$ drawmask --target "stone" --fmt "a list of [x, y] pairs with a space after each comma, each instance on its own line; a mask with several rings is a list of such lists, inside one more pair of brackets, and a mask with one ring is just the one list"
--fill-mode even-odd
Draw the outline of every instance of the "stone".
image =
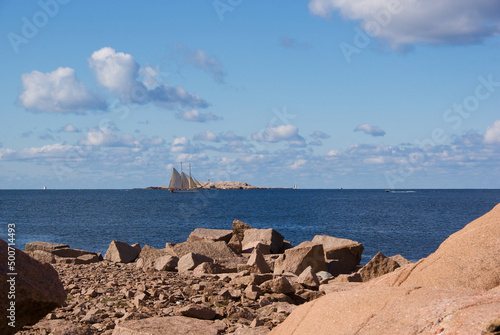
[[271, 254], [271, 247], [269, 244], [265, 244], [260, 241], [254, 241], [246, 244], [244, 247], [242, 245], [242, 253], [250, 253], [254, 251], [252, 250], [258, 249], [261, 253], [266, 255]]
[[181, 257], [178, 262], [178, 271], [180, 272], [184, 272], [189, 271], [194, 269], [199, 265], [204, 262], [212, 262], [213, 264], [213, 260], [209, 257], [195, 253], [190, 252]]
[[42, 250], [34, 250], [26, 253], [28, 254], [28, 255], [38, 261], [42, 263], [45, 263], [52, 264], [56, 263], [56, 259], [54, 255], [50, 252]]
[[139, 243], [133, 243], [135, 244], [130, 245], [138, 251], [139, 254], [141, 252], [141, 248]]
[[260, 326], [252, 328], [250, 325], [250, 328], [246, 327], [242, 327], [235, 330], [231, 335], [267, 335], [269, 332], [269, 328], [265, 326]]
[[191, 252], [206, 256], [212, 259], [217, 259], [230, 258], [237, 257], [236, 253], [228, 247], [226, 243], [222, 241], [214, 242], [201, 240], [197, 241], [193, 241], [180, 243], [172, 247], [178, 257], [180, 258], [187, 254]]
[[500, 257], [496, 256], [500, 254], [500, 203], [486, 214], [468, 224], [464, 228], [453, 234], [444, 241], [434, 253], [416, 263], [407, 266], [402, 269], [376, 279], [373, 285], [400, 286], [410, 287], [419, 286], [436, 286], [450, 288], [457, 287], [488, 290], [500, 286]]
[[113, 240], [110, 244], [106, 253], [104, 257], [105, 260], [110, 261], [116, 263], [128, 263], [134, 261], [138, 257], [139, 253], [137, 249], [124, 242], [118, 241]]
[[233, 235], [233, 230], [213, 229], [201, 228], [197, 228], [191, 232], [187, 240], [188, 241], [194, 241], [203, 240], [213, 242], [222, 241], [228, 243]]
[[365, 266], [358, 271], [362, 281], [365, 282], [391, 272], [400, 267], [399, 263], [392, 259], [385, 256], [380, 252], [378, 252]]
[[78, 249], [66, 248], [59, 248], [61, 249], [56, 249], [50, 252], [54, 255], [58, 257], [65, 258], [77, 258], [81, 256], [88, 255], [93, 255], [97, 256], [97, 253]]
[[218, 266], [212, 262], [203, 262], [195, 267], [193, 270], [193, 275], [216, 274], [221, 273], [222, 273], [222, 269]]
[[309, 266], [299, 275], [298, 279], [298, 283], [309, 289], [318, 289], [320, 285], [320, 283], [318, 277], [314, 271], [313, 270], [311, 266]]
[[169, 255], [166, 251], [161, 249], [157, 249], [148, 245], [144, 245], [144, 246], [141, 250], [137, 259], [136, 258], [137, 267], [145, 269], [145, 270], [150, 268], [154, 266], [156, 260], [161, 257]]
[[228, 241], [228, 246], [234, 251], [237, 253], [241, 253], [242, 251], [242, 246], [241, 241], [236, 234], [233, 234], [229, 242]]
[[78, 256], [75, 260], [75, 264], [87, 264], [96, 263], [100, 261], [100, 259], [98, 255], [96, 254], [83, 254], [85, 255]]
[[233, 227], [233, 234], [235, 237], [236, 235], [239, 240], [239, 241], [243, 241], [244, 237], [244, 232], [249, 229], [254, 229], [251, 226], [237, 219], [236, 218], [233, 222], [232, 229]]
[[248, 260], [247, 265], [248, 265], [256, 269], [258, 273], [264, 274], [265, 273], [271, 273], [271, 271], [268, 265], [261, 252], [257, 247], [256, 249], [254, 249]]
[[271, 331], [270, 335], [298, 334], [313, 334], [317, 335], [336, 334], [358, 334], [362, 335], [397, 334], [481, 334], [492, 320], [498, 317], [498, 312], [500, 308], [500, 293], [463, 289], [450, 289], [434, 287], [369, 287], [365, 284], [351, 290], [332, 293], [313, 301], [297, 307], [283, 323]]
[[121, 322], [117, 324], [113, 331], [112, 335], [177, 335], [181, 334], [188, 335], [197, 335], [201, 334], [206, 335], [217, 335], [219, 331], [218, 328], [213, 321], [203, 320], [182, 316], [173, 316], [169, 317], [155, 317], [138, 320], [133, 320]]
[[275, 293], [290, 294], [295, 292], [295, 290], [286, 277], [282, 276], [279, 276], [263, 283], [260, 286], [263, 292], [270, 293]]
[[322, 244], [325, 252], [326, 259], [335, 261], [330, 268], [329, 271], [335, 276], [339, 274], [346, 274], [351, 272], [356, 269], [356, 266], [360, 264], [362, 253], [364, 249], [363, 245], [361, 243], [347, 239], [338, 238], [326, 235], [315, 235], [311, 243]]
[[258, 297], [262, 295], [262, 291], [260, 287], [256, 285], [252, 284], [249, 284], [244, 291], [245, 295], [248, 299], [255, 300], [257, 300]]
[[410, 264], [414, 264], [414, 262], [412, 262], [401, 255], [399, 254], [397, 255], [392, 256], [389, 258], [397, 262], [401, 268], [402, 267]]
[[183, 307], [178, 310], [178, 312], [180, 315], [198, 319], [208, 320], [212, 320], [215, 318], [216, 314], [215, 310], [207, 306], [199, 304], [190, 304], [190, 305]]
[[327, 270], [324, 254], [323, 247], [321, 244], [314, 244], [310, 242], [304, 242], [295, 247], [287, 250], [276, 260], [274, 267], [274, 274], [281, 274], [285, 272], [290, 272], [299, 275], [309, 266], [311, 266], [314, 272], [325, 271]]
[[25, 251], [28, 253], [28, 252], [32, 252], [36, 250], [46, 251], [47, 252], [51, 252], [58, 249], [69, 248], [69, 246], [65, 244], [60, 244], [48, 242], [38, 241], [33, 241], [35, 242], [30, 242], [26, 243], [25, 247]]
[[176, 268], [178, 264], [179, 259], [174, 256], [166, 255], [158, 258], [154, 261], [154, 266], [157, 271], [174, 271]]
[[244, 230], [244, 236], [242, 242], [242, 250], [244, 251], [249, 248], [248, 246], [255, 242], [259, 242], [269, 245], [271, 253], [278, 253], [282, 247], [284, 239], [282, 235], [270, 227], [269, 229], [248, 229]]
[[[18, 249], [11, 247], [4, 241], [0, 239], [0, 291], [4, 295], [0, 300], [0, 307], [5, 320], [0, 323], [0, 334], [13, 334], [25, 325], [31, 325], [36, 323], [55, 308], [62, 305], [66, 298], [66, 293], [57, 273], [53, 267], [49, 264], [43, 264], [32, 258], [22, 251]], [[10, 313], [7, 309], [11, 308], [11, 301], [15, 301], [15, 315], [14, 320], [10, 319]], [[9, 257], [15, 258], [15, 268], [11, 269], [8, 267]], [[8, 323], [14, 321], [15, 327], [8, 326]], [[7, 275], [15, 270], [16, 276]], [[15, 295], [12, 299], [8, 298], [11, 293]]]

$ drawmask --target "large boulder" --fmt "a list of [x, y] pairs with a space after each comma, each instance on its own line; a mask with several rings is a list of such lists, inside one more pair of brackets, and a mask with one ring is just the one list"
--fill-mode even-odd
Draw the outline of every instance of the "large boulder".
[[363, 285], [351, 290], [332, 293], [296, 308], [285, 321], [269, 334], [274, 335], [294, 334], [298, 335], [357, 334], [363, 335], [402, 334], [481, 334], [493, 320], [497, 319], [500, 308], [500, 293], [462, 289], [390, 287], [374, 287], [370, 288]]
[[48, 242], [40, 241], [33, 241], [35, 242], [30, 242], [26, 243], [25, 248], [26, 253], [32, 252], [36, 250], [40, 250], [48, 252], [51, 252], [55, 250], [69, 248], [69, 246], [65, 244], [60, 244]]
[[160, 257], [155, 260], [154, 265], [155, 269], [159, 271], [174, 271], [178, 264], [179, 259], [175, 256], [167, 255]]
[[197, 241], [192, 241], [180, 243], [172, 247], [178, 258], [180, 258], [187, 254], [191, 252], [203, 255], [209, 257], [213, 259], [220, 259], [237, 257], [237, 255], [232, 249], [228, 247], [226, 243], [222, 241], [213, 242], [202, 240]]
[[385, 256], [382, 253], [378, 252], [363, 268], [358, 271], [360, 275], [363, 282], [366, 282], [374, 278], [376, 278], [388, 273], [392, 272], [396, 269], [400, 267], [399, 263], [393, 259]]
[[238, 241], [243, 241], [244, 236], [244, 232], [249, 229], [254, 229], [251, 226], [237, 219], [235, 219], [232, 226], [233, 234], [234, 235], [240, 240]]
[[25, 249], [26, 253], [31, 257], [43, 263], [50, 263], [52, 264], [57, 262], [81, 264], [87, 264], [100, 261], [101, 257], [96, 253], [78, 249], [69, 248], [69, 246], [65, 244], [60, 244], [38, 241], [33, 242], [26, 243]]
[[178, 261], [177, 267], [179, 272], [184, 272], [189, 271], [194, 269], [199, 265], [205, 262], [208, 262], [213, 263], [213, 259], [204, 255], [199, 254], [190, 252], [181, 257]]
[[144, 246], [141, 250], [137, 259], [136, 260], [136, 265], [138, 268], [142, 268], [145, 270], [151, 268], [155, 265], [155, 261], [161, 257], [169, 255], [165, 250], [161, 249], [157, 249], [148, 245], [144, 245]]
[[322, 244], [325, 252], [325, 256], [328, 260], [332, 260], [329, 270], [333, 275], [352, 272], [360, 264], [362, 253], [364, 249], [363, 245], [361, 243], [347, 239], [338, 238], [326, 235], [315, 235], [311, 243]]
[[265, 259], [263, 255], [260, 251], [259, 249], [254, 249], [248, 260], [247, 265], [251, 267], [258, 273], [264, 274], [267, 273], [271, 273], [271, 270]]
[[[49, 264], [43, 264], [32, 258], [22, 251], [15, 248], [9, 248], [8, 244], [4, 241], [0, 239], [0, 291], [3, 295], [0, 301], [0, 309], [3, 311], [4, 319], [0, 324], [0, 334], [13, 334], [25, 325], [30, 325], [34, 324], [44, 317], [49, 312], [63, 304], [66, 298], [66, 293], [57, 273], [55, 269]], [[11, 323], [12, 327], [7, 323]]]
[[103, 259], [116, 263], [128, 263], [134, 261], [138, 257], [139, 253], [137, 249], [128, 244], [124, 242], [118, 241], [113, 240], [110, 244], [106, 253]]
[[218, 335], [220, 328], [215, 325], [213, 321], [206, 320], [202, 320], [184, 316], [172, 316], [170, 317], [157, 317], [135, 320], [125, 321], [117, 324], [113, 331], [112, 335], [177, 335], [181, 334], [188, 335], [197, 335], [201, 334], [206, 335]]
[[256, 242], [270, 246], [270, 252], [276, 254], [281, 250], [283, 244], [284, 238], [280, 233], [271, 228], [267, 229], [248, 229], [244, 231], [244, 236], [242, 242], [242, 248], [243, 252], [251, 252], [255, 246]]
[[500, 204], [483, 216], [473, 221], [446, 239], [434, 253], [416, 263], [408, 266], [401, 270], [380, 278], [375, 281], [382, 281], [379, 285], [412, 287], [413, 286], [422, 286], [459, 287], [488, 290], [500, 285], [500, 237]]
[[201, 228], [197, 228], [192, 232], [191, 232], [187, 240], [188, 241], [194, 241], [203, 240], [215, 242], [219, 241], [223, 241], [227, 243], [229, 242], [232, 236], [233, 232], [232, 230], [213, 229]]
[[286, 250], [285, 253], [279, 256], [274, 265], [274, 274], [281, 274], [285, 272], [290, 272], [299, 275], [310, 265], [315, 273], [321, 271], [327, 271], [323, 247], [321, 244], [314, 244], [310, 242], [304, 242], [295, 247]]

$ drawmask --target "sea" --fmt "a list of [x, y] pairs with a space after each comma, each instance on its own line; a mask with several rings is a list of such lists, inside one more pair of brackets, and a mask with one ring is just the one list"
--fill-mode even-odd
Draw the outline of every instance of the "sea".
[[384, 190], [352, 190], [344, 189], [332, 190], [306, 189], [224, 190], [203, 190], [196, 193], [171, 193], [166, 190], [132, 190], [0, 190], [0, 238], [8, 240], [8, 225], [15, 226], [15, 246], [23, 251], [27, 242], [42, 241], [67, 244], [72, 248], [104, 253], [112, 240], [163, 248], [167, 242], [174, 243], [184, 242], [194, 228], [232, 229], [233, 220], [238, 219], [256, 228], [274, 228], [294, 245], [311, 239], [316, 235], [327, 235], [354, 240], [362, 243], [365, 249], [361, 263], [367, 263], [378, 251], [387, 256], [400, 254], [412, 261], [416, 261], [433, 253], [448, 236], [489, 211], [500, 202], [500, 190], [491, 189], [441, 190], [400, 190], [388, 192]]

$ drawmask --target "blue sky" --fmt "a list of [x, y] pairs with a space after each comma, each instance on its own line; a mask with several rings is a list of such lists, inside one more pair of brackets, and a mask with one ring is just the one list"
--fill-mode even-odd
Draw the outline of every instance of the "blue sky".
[[291, 187], [295, 182], [302, 188], [500, 188], [500, 3], [496, 0], [467, 1], [463, 0], [366, 0], [252, 1], [238, 0], [192, 1], [150, 1], [147, 5], [129, 1], [95, 1], [43, 0], [36, 2], [9, 2], [0, 4], [1, 65], [0, 98], [0, 188], [129, 188], [168, 184], [172, 167], [180, 168], [180, 162], [190, 163], [197, 180], [235, 180], [261, 186]]

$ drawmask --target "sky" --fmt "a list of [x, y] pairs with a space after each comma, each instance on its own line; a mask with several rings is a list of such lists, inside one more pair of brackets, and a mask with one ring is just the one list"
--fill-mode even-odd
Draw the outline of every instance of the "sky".
[[388, 189], [435, 188], [500, 188], [500, 2], [494, 0], [321, 0], [298, 1], [272, 0], [147, 1], [44, 0], [0, 3], [0, 189], [110, 189], [168, 185], [172, 168], [190, 168], [198, 181], [242, 181], [256, 186], [314, 188], [377, 188]]

